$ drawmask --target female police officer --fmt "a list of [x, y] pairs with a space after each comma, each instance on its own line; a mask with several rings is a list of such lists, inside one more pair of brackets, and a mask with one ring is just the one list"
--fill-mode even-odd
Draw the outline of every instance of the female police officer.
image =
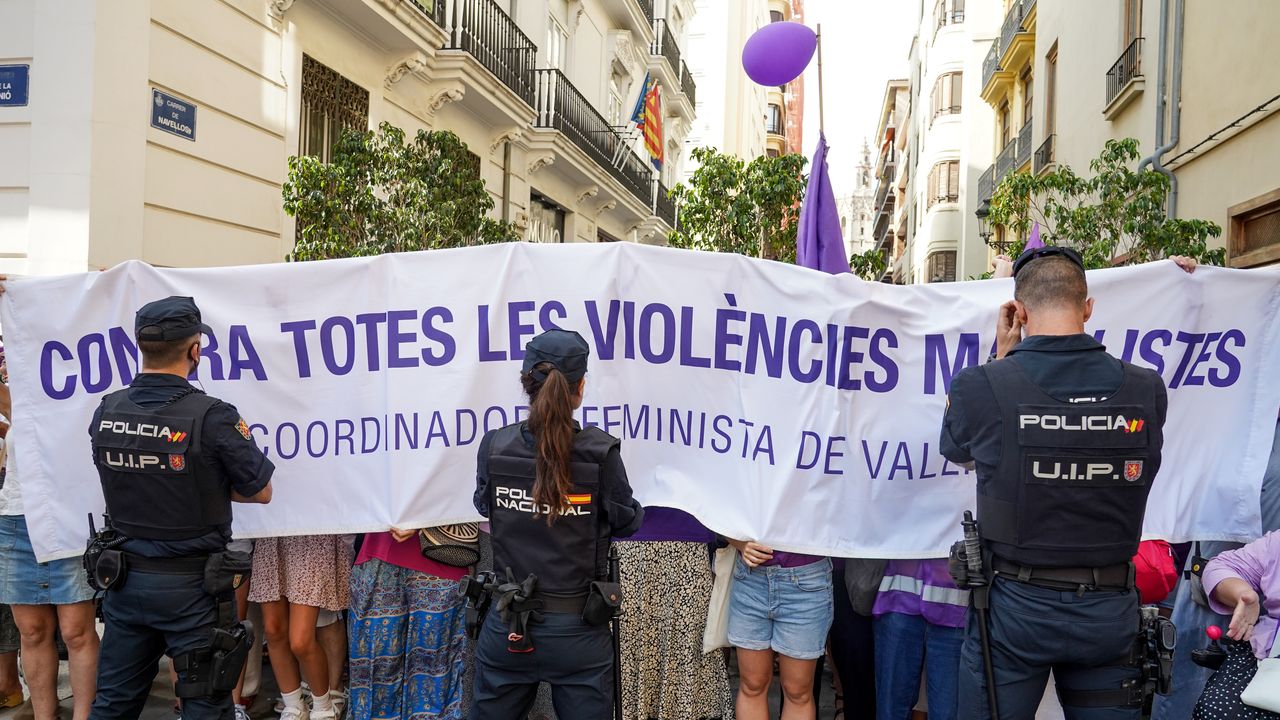
[[582, 402], [589, 347], [577, 332], [552, 330], [536, 337], [526, 345], [521, 381], [530, 401], [529, 420], [486, 433], [479, 447], [475, 507], [490, 520], [495, 569], [511, 577], [497, 592], [476, 644], [477, 667], [472, 720], [507, 720], [524, 717], [535, 698], [538, 682], [549, 682], [558, 716], [602, 720], [611, 716], [613, 655], [607, 613], [600, 613], [600, 587], [594, 583], [605, 579], [610, 538], [633, 535], [643, 520], [643, 509], [634, 499], [619, 452], [619, 440], [594, 427], [580, 428], [572, 413]]

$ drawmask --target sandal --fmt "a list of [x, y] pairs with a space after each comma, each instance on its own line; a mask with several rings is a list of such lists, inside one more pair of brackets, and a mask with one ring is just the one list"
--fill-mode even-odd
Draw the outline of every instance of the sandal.
[[21, 706], [25, 701], [22, 689], [20, 687], [12, 693], [0, 697], [0, 709], [9, 709]]

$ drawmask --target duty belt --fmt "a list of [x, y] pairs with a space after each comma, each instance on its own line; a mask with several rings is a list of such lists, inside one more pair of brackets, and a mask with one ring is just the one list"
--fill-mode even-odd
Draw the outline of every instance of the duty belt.
[[208, 561], [208, 556], [191, 556], [175, 558], [153, 558], [130, 553], [125, 553], [128, 570], [136, 572], [173, 575], [203, 575]]
[[556, 613], [568, 613], [578, 615], [582, 614], [587, 598], [586, 594], [568, 597], [560, 597], [543, 594], [535, 594], [535, 598], [542, 602], [542, 611]]
[[992, 569], [997, 577], [1055, 590], [1079, 592], [1094, 591], [1124, 592], [1134, 589], [1134, 565], [1129, 563], [1090, 568], [1085, 567], [1067, 568], [1034, 568], [1021, 565], [993, 555], [991, 562]]

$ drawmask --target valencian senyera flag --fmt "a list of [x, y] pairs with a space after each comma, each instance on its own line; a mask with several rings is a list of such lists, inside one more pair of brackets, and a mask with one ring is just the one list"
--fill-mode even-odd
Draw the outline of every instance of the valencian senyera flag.
[[633, 112], [631, 120], [643, 131], [646, 149], [655, 168], [661, 171], [663, 160], [663, 143], [662, 112], [659, 85], [656, 79], [647, 73]]

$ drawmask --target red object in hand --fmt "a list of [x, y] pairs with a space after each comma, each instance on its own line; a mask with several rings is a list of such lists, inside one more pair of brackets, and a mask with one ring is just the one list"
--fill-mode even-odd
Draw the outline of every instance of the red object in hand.
[[1221, 628], [1217, 626], [1209, 626], [1204, 630], [1210, 639], [1216, 642], [1222, 637], [1223, 633]]

